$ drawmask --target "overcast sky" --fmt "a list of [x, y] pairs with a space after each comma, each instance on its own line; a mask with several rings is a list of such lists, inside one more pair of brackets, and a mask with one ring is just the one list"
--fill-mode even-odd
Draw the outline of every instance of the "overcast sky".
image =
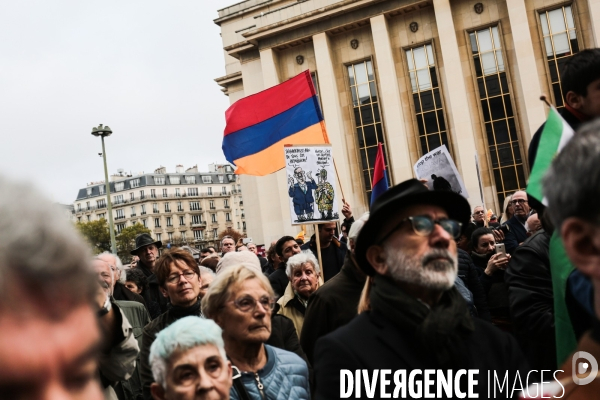
[[196, 164], [205, 171], [209, 162], [225, 162], [221, 149], [224, 113], [230, 102], [213, 79], [225, 75], [220, 28], [213, 23], [218, 9], [239, 2], [235, 0], [107, 0], [99, 2], [75, 0], [24, 0], [1, 2], [0, 14], [0, 173], [15, 179], [33, 182], [56, 202], [73, 203], [79, 190], [89, 182], [104, 179], [100, 139], [90, 135], [91, 129], [101, 123], [110, 126], [114, 134], [106, 140], [109, 174], [120, 168], [134, 173], [149, 172], [162, 165], [172, 172], [179, 162], [187, 168]]

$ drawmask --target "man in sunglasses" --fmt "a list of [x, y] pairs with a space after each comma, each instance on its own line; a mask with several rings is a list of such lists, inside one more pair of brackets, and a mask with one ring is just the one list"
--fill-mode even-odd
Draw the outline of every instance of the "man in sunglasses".
[[517, 247], [527, 239], [527, 232], [525, 224], [529, 215], [530, 209], [526, 192], [522, 191], [517, 191], [512, 195], [511, 204], [513, 205], [514, 213], [513, 217], [506, 222], [510, 229], [505, 234], [504, 242], [506, 251], [508, 254], [512, 254], [517, 248]]
[[[433, 370], [453, 379], [458, 371], [477, 370], [478, 374], [470, 389], [481, 398], [487, 398], [488, 382], [488, 371], [496, 370], [507, 374], [508, 381], [513, 382], [517, 373], [527, 375], [524, 359], [515, 340], [489, 323], [470, 317], [466, 303], [454, 285], [457, 274], [457, 249], [455, 239], [459, 237], [471, 214], [469, 204], [461, 195], [446, 191], [430, 191], [413, 178], [390, 189], [378, 198], [371, 208], [371, 215], [358, 236], [355, 253], [356, 262], [363, 272], [372, 277], [373, 283], [369, 297], [370, 310], [361, 314], [346, 325], [320, 339], [314, 353], [317, 400], [338, 398], [361, 385], [361, 393], [353, 392], [350, 397], [368, 397], [364, 379], [357, 383], [354, 371], [358, 370], [377, 371], [391, 370], [390, 374], [377, 380], [371, 379], [367, 384], [375, 384], [375, 398], [385, 397], [384, 392], [392, 394], [403, 371], [405, 375], [404, 385], [415, 387], [407, 378], [412, 371]], [[426, 379], [418, 374], [416, 378], [432, 394], [441, 389], [435, 376]], [[467, 377], [456, 377], [460, 389], [467, 389]], [[351, 371], [352, 385], [345, 371]], [[388, 379], [387, 389], [381, 383]], [[510, 397], [507, 392], [501, 397]]]

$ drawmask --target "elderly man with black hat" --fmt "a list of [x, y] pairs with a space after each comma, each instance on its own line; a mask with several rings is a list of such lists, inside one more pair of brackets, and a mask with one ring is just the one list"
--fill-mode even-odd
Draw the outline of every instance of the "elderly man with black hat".
[[[370, 217], [358, 235], [354, 257], [362, 271], [375, 279], [370, 294], [371, 310], [361, 314], [346, 325], [320, 339], [314, 352], [317, 399], [391, 397], [395, 389], [404, 398], [436, 397], [455, 398], [478, 394], [480, 398], [488, 398], [488, 381], [495, 398], [507, 398], [520, 395], [512, 390], [518, 372], [523, 380], [528, 372], [524, 358], [513, 338], [487, 322], [471, 317], [465, 301], [454, 285], [457, 274], [457, 249], [455, 240], [469, 221], [470, 211], [469, 203], [460, 195], [449, 191], [430, 191], [418, 180], [412, 179], [395, 186], [380, 196], [372, 206]], [[493, 387], [494, 373], [502, 383], [506, 377], [509, 383], [502, 389]]]
[[140, 258], [136, 267], [140, 269], [148, 279], [149, 288], [143, 296], [152, 319], [157, 317], [168, 309], [168, 301], [166, 297], [162, 295], [157, 278], [154, 273], [154, 268], [159, 255], [158, 249], [163, 246], [161, 241], [154, 241], [150, 235], [146, 233], [142, 233], [135, 238], [135, 248], [129, 253]]

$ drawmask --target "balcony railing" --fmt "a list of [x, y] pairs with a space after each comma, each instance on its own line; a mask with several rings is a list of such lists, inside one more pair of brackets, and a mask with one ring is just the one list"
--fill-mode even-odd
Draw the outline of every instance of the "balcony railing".
[[193, 228], [197, 228], [206, 227], [206, 221], [202, 221], [200, 222], [191, 222], [190, 225]]
[[123, 215], [124, 216], [117, 216], [116, 215], [115, 220], [119, 220], [127, 218]]

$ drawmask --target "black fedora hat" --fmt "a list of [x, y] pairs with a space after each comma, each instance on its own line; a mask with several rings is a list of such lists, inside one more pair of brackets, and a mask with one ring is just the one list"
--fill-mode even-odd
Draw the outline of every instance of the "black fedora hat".
[[370, 216], [357, 237], [355, 256], [359, 266], [368, 276], [374, 275], [375, 271], [366, 258], [367, 249], [383, 236], [386, 223], [391, 220], [393, 216], [409, 206], [419, 204], [439, 206], [447, 212], [449, 218], [462, 222], [463, 230], [468, 224], [471, 212], [469, 203], [462, 195], [449, 191], [430, 191], [420, 180], [412, 179], [403, 182], [389, 189], [379, 197], [371, 207]]
[[135, 249], [130, 252], [130, 254], [135, 255], [137, 255], [138, 250], [143, 247], [146, 246], [153, 244], [158, 248], [162, 247], [162, 242], [160, 241], [154, 241], [150, 235], [146, 233], [142, 233], [142, 234], [137, 235], [135, 239]]

